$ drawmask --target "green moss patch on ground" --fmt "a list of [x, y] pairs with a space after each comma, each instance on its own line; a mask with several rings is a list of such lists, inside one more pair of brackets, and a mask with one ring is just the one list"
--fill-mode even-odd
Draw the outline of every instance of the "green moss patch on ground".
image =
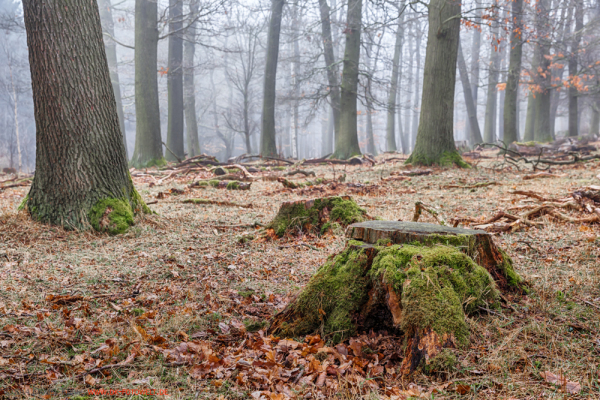
[[107, 232], [112, 235], [121, 234], [127, 231], [128, 228], [134, 224], [134, 213], [132, 207], [126, 200], [120, 199], [107, 198], [99, 201], [92, 207], [88, 215], [90, 223], [94, 229], [100, 232]]

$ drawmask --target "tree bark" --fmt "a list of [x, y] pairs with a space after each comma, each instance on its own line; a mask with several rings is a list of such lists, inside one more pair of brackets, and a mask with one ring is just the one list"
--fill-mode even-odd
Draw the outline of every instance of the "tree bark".
[[534, 140], [535, 116], [535, 104], [536, 100], [533, 93], [530, 91], [528, 97], [526, 113], [526, 118], [524, 134], [523, 141], [526, 142], [530, 142]]
[[461, 46], [459, 43], [458, 54], [458, 68], [462, 83], [465, 102], [467, 109], [470, 132], [471, 137], [469, 139], [470, 145], [476, 145], [482, 143], [482, 139], [477, 117], [476, 105], [475, 105], [470, 85], [468, 73]]
[[[413, 87], [413, 53], [410, 41], [407, 41], [408, 57], [408, 64], [406, 67], [407, 74], [406, 85], [407, 88], [406, 93], [406, 103], [404, 106], [404, 124], [403, 135], [401, 136], [402, 150], [402, 154], [409, 154], [410, 150], [412, 134], [411, 120], [413, 111], [412, 106], [412, 92], [411, 88]], [[412, 37], [410, 32], [412, 24], [409, 24], [407, 28], [409, 31], [408, 35], [404, 35], [408, 38]], [[399, 95], [400, 95], [402, 91], [398, 90]], [[402, 111], [399, 108], [399, 113]], [[401, 101], [397, 102], [401, 104]], [[398, 97], [401, 99], [401, 96]]]
[[15, 127], [15, 135], [17, 151], [17, 174], [20, 174], [22, 171], [22, 157], [20, 141], [20, 131], [18, 113], [18, 95], [14, 81], [12, 66], [12, 60], [9, 60], [8, 64], [11, 84], [13, 105], [13, 112]]
[[523, 27], [522, 14], [523, 0], [513, 0], [511, 11], [512, 22], [510, 38], [509, 67], [506, 81], [503, 118], [504, 122], [504, 142], [508, 144], [518, 141], [518, 121], [517, 117], [518, 99], [518, 92], [521, 68], [523, 46], [522, 31]]
[[183, 71], [182, 67], [183, 59], [183, 43], [181, 31], [183, 27], [183, 0], [169, 0], [169, 26], [168, 49], [168, 70], [167, 74], [168, 98], [167, 146], [170, 150], [165, 153], [167, 161], [175, 161], [185, 159], [184, 148], [184, 114]]
[[[567, 41], [566, 39], [569, 32], [572, 21], [571, 21], [573, 13], [572, 7], [562, 7], [559, 21], [562, 21], [559, 26], [556, 42], [557, 47], [562, 45], [566, 45]], [[555, 138], [555, 126], [558, 108], [560, 102], [561, 92], [558, 90], [552, 90], [551, 95], [550, 126], [551, 133]], [[565, 69], [565, 65], [559, 61], [555, 61], [552, 70], [553, 79], [558, 82], [562, 82]]]
[[[198, 125], [196, 109], [195, 82], [195, 66], [194, 62], [196, 45], [195, 46], [196, 34], [196, 23], [192, 23], [187, 29], [185, 34], [183, 64], [183, 77], [184, 103], [185, 121], [187, 142], [189, 157], [193, 157], [201, 154], [201, 148], [198, 135]], [[190, 19], [194, 19], [199, 9], [199, 5], [198, 0], [191, 0], [190, 5]]]
[[[479, 87], [480, 67], [481, 38], [481, 31], [478, 29], [474, 29], [471, 51], [471, 63], [470, 67], [471, 73], [471, 80], [470, 78], [473, 102], [475, 106], [475, 111], [477, 112], [478, 91]], [[482, 10], [478, 10], [477, 14], [477, 18], [480, 22], [482, 19]], [[470, 132], [470, 138], [477, 138], [474, 132]], [[471, 131], [470, 121], [468, 124], [469, 131]], [[481, 129], [480, 131], [479, 138], [481, 138]], [[469, 144], [473, 145], [476, 144], [472, 142]]]
[[461, 4], [455, 0], [432, 0], [429, 5], [428, 19], [429, 23], [428, 40], [424, 70], [423, 93], [420, 120], [415, 148], [408, 162], [421, 165], [444, 164], [455, 164], [465, 166], [464, 162], [456, 150], [453, 133], [454, 123], [454, 102], [460, 23], [460, 18], [455, 17], [461, 13]]
[[[334, 45], [331, 26], [331, 10], [326, 0], [319, 0], [319, 6], [321, 22], [324, 53], [330, 94], [330, 102], [332, 110], [334, 133], [337, 136], [339, 132], [340, 108], [340, 90], [338, 78], [339, 70], [336, 62], [334, 50]], [[331, 146], [325, 151], [327, 154], [331, 152]]]
[[339, 133], [335, 138], [335, 147], [334, 158], [344, 159], [348, 159], [353, 156], [361, 154], [358, 138], [357, 123], [357, 100], [360, 52], [360, 43], [362, 24], [362, 0], [348, 0], [347, 18], [346, 39], [341, 88], [340, 109], [340, 120]]
[[134, 153], [131, 162], [134, 167], [141, 168], [164, 164], [160, 123], [160, 115], [157, 74], [157, 47], [158, 43], [157, 12], [157, 2], [150, 0], [136, 0], [135, 7], [135, 96], [136, 118], [136, 136]]
[[[573, 32], [573, 39], [570, 48], [570, 52], [568, 64], [570, 78], [576, 77], [578, 74], [578, 58], [579, 44], [581, 40], [583, 31], [583, 5], [581, 0], [575, 0], [575, 32]], [[568, 115], [569, 133], [569, 137], [577, 137], [579, 134], [578, 117], [578, 89], [576, 85], [570, 84], [568, 89], [569, 109]]]
[[549, 17], [550, 0], [538, 0], [537, 7], [536, 20], [537, 42], [534, 51], [534, 56], [538, 68], [535, 69], [534, 78], [536, 84], [535, 103], [535, 115], [534, 140], [538, 142], [552, 142], [552, 134], [550, 131], [550, 96], [551, 78], [550, 59], [549, 59], [551, 43], [545, 28]]
[[293, 109], [292, 148], [292, 158], [299, 158], [299, 135], [300, 131], [299, 127], [300, 123], [299, 109], [300, 95], [300, 84], [299, 80], [300, 70], [300, 56], [299, 39], [300, 31], [299, 27], [300, 21], [298, 2], [295, 0], [293, 7], [292, 27], [293, 41], [292, 43], [293, 47], [292, 77], [293, 95]]
[[133, 223], [133, 212], [146, 207], [135, 190], [129, 172], [106, 55], [103, 45], [98, 3], [81, 0], [66, 0], [59, 2], [24, 0], [23, 6], [29, 53], [37, 133], [36, 172], [27, 201], [27, 209], [34, 219], [72, 229], [88, 229], [92, 224], [96, 229], [113, 231], [113, 224], [119, 224], [119, 231]]
[[413, 111], [411, 141], [411, 151], [413, 151], [415, 147], [418, 133], [419, 123], [419, 117], [421, 105], [420, 95], [421, 87], [420, 79], [422, 34], [419, 20], [418, 19], [414, 21], [415, 33], [415, 61], [416, 67], [414, 73], [414, 92]]
[[261, 155], [266, 156], [276, 157], [277, 153], [275, 123], [276, 82], [281, 25], [282, 15], [285, 0], [272, 0], [271, 14], [268, 33], [267, 52], [265, 64], [264, 87], [264, 92], [262, 118]]
[[498, 33], [497, 25], [494, 20], [492, 22], [493, 26], [491, 30], [491, 38], [492, 40], [490, 52], [490, 58], [488, 74], [487, 96], [484, 127], [483, 138], [484, 142], [489, 143], [495, 142], [497, 138], [496, 133], [497, 100], [498, 67], [500, 54], [496, 45], [496, 40]]
[[387, 118], [386, 133], [386, 145], [387, 151], [396, 151], [397, 147], [395, 138], [396, 134], [395, 124], [396, 120], [397, 106], [396, 102], [400, 76], [400, 67], [403, 43], [403, 21], [404, 17], [403, 8], [403, 3], [399, 2], [398, 6], [401, 13], [398, 17], [398, 24], [396, 33], [392, 69], [390, 90], [388, 96]]
[[115, 97], [121, 132], [122, 132], [123, 140], [126, 152], [128, 154], [127, 138], [125, 126], [124, 112], [123, 108], [118, 67], [116, 45], [115, 41], [110, 37], [114, 37], [114, 24], [111, 4], [111, 0], [98, 0], [101, 20], [104, 34], [105, 33], [111, 36], [109, 37], [105, 35], [103, 36], [104, 42], [111, 80]]

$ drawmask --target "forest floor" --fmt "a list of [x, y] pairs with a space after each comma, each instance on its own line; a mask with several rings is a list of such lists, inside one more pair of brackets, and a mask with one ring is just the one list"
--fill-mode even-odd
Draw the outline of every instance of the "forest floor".
[[[568, 223], [545, 216], [538, 219], [543, 225], [495, 235], [495, 241], [513, 258], [516, 270], [533, 285], [530, 294], [493, 313], [469, 316], [471, 347], [457, 351], [458, 365], [433, 377], [419, 374], [404, 382], [398, 374], [401, 339], [382, 332], [366, 333], [332, 349], [318, 335], [281, 341], [261, 331], [270, 317], [283, 308], [327, 258], [344, 247], [344, 232], [340, 229], [321, 237], [292, 235], [279, 240], [257, 240], [239, 244], [240, 235], [255, 232], [254, 223], [265, 225], [275, 216], [282, 202], [342, 194], [352, 196], [370, 215], [389, 220], [412, 220], [416, 201], [425, 202], [444, 218], [468, 217], [481, 221], [511, 207], [530, 206], [536, 200], [510, 193], [513, 189], [533, 191], [551, 198], [569, 197], [575, 188], [599, 184], [600, 163], [596, 161], [554, 168], [558, 176], [523, 180], [532, 170], [494, 169], [501, 159], [480, 159], [472, 170], [434, 168], [430, 175], [401, 180], [384, 179], [407, 167], [387, 155], [378, 157], [376, 166], [303, 166], [325, 179], [346, 175], [346, 184], [286, 190], [278, 181], [256, 181], [248, 191], [188, 187], [192, 180], [211, 177], [208, 171], [156, 184], [151, 177], [133, 179], [141, 194], [157, 214], [144, 217], [127, 234], [115, 237], [91, 232], [73, 232], [34, 222], [16, 208], [29, 189], [25, 186], [0, 191], [0, 398], [55, 399], [146, 398], [193, 399], [282, 399], [286, 398], [445, 399], [599, 399], [600, 393], [600, 228], [599, 224]], [[181, 203], [191, 197], [238, 203], [252, 208]], [[425, 212], [420, 221], [436, 222]]]

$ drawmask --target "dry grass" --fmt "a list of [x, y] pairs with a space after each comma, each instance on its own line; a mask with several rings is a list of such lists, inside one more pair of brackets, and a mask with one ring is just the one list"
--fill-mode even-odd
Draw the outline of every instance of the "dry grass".
[[[189, 367], [166, 360], [161, 349], [173, 349], [195, 332], [209, 332], [204, 339], [217, 349], [232, 347], [219, 336], [219, 323], [235, 320], [259, 324], [285, 305], [287, 296], [301, 288], [327, 257], [344, 247], [342, 232], [320, 238], [301, 238], [312, 246], [280, 247], [281, 243], [255, 241], [241, 246], [235, 239], [253, 229], [232, 226], [268, 222], [276, 213], [281, 202], [323, 195], [315, 190], [282, 190], [280, 183], [258, 181], [250, 191], [229, 191], [210, 188], [191, 190], [180, 196], [171, 195], [151, 207], [158, 213], [139, 222], [125, 235], [114, 237], [87, 232], [71, 232], [33, 222], [16, 208], [28, 188], [13, 188], [0, 193], [0, 392], [7, 398], [88, 398], [89, 387], [109, 389], [166, 389], [171, 399], [220, 398], [245, 398], [255, 389], [238, 385], [234, 379], [218, 382], [191, 377]], [[423, 389], [439, 387], [429, 398], [533, 399], [600, 398], [600, 274], [599, 227], [595, 225], [573, 225], [545, 219], [545, 227], [496, 236], [496, 241], [513, 257], [518, 271], [534, 285], [531, 294], [500, 313], [471, 317], [472, 347], [460, 351], [458, 368], [438, 376], [416, 376], [413, 383]], [[346, 173], [348, 181], [378, 185], [364, 196], [344, 189], [335, 193], [350, 194], [372, 215], [392, 220], [411, 220], [416, 200], [427, 202], [447, 220], [457, 216], [484, 219], [526, 200], [508, 192], [515, 189], [535, 191], [553, 197], [565, 197], [575, 188], [597, 183], [597, 162], [558, 170], [564, 177], [523, 180], [524, 172], [491, 170], [488, 163], [480, 163], [476, 170], [435, 170], [431, 176], [417, 176], [408, 181], [381, 181], [403, 165], [388, 162], [371, 167], [315, 167], [316, 176], [330, 178]], [[370, 391], [341, 379], [335, 398], [390, 398], [383, 390]], [[582, 385], [581, 392], [573, 396], [544, 381], [539, 373], [550, 370]], [[152, 187], [141, 179], [135, 183], [148, 202], [171, 187], [184, 188], [190, 177]], [[93, 383], [78, 375], [93, 368], [92, 360], [123, 361], [134, 348], [135, 360], [95, 374]], [[207, 205], [181, 204], [180, 199], [200, 197], [253, 205], [253, 209]], [[500, 184], [474, 189], [440, 188], [447, 185], [465, 185], [494, 180]], [[62, 305], [48, 295], [81, 296], [79, 300]], [[388, 379], [384, 385], [408, 390], [408, 383]], [[460, 395], [456, 385], [468, 386], [470, 392]], [[423, 215], [423, 222], [434, 222], [431, 216]], [[307, 388], [315, 399], [321, 392]], [[125, 395], [111, 398], [143, 398]]]

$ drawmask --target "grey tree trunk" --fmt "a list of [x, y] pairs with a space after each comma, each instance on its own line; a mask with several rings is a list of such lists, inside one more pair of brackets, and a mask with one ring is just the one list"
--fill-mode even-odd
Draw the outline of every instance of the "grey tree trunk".
[[[567, 45], [567, 36], [570, 31], [570, 27], [573, 21], [571, 21], [573, 13], [573, 7], [563, 7], [561, 11], [559, 23], [561, 20], [559, 27], [556, 41], [558, 45]], [[555, 136], [555, 125], [561, 94], [560, 90], [552, 90], [551, 93], [550, 127], [551, 132], [554, 138]], [[557, 82], [562, 82], [565, 69], [566, 69], [564, 63], [556, 61], [552, 70], [553, 79], [558, 78]], [[564, 17], [566, 12], [566, 18]]]
[[[398, 16], [398, 24], [396, 33], [392, 69], [390, 90], [388, 96], [387, 118], [386, 133], [386, 147], [387, 151], [397, 151], [395, 122], [396, 120], [397, 106], [396, 102], [400, 76], [400, 72], [403, 41], [403, 26], [404, 12]], [[403, 3], [399, 2], [398, 6], [401, 11], [403, 11]]]
[[148, 0], [136, 0], [135, 7], [135, 96], [136, 118], [136, 136], [134, 153], [130, 164], [137, 168], [144, 168], [156, 165], [164, 165], [165, 161], [163, 157], [162, 142], [160, 127], [160, 116], [157, 74], [157, 48], [158, 40], [157, 15], [158, 11], [156, 1]]
[[[339, 72], [335, 57], [334, 49], [334, 45], [331, 26], [331, 10], [326, 0], [319, 0], [319, 5], [321, 21], [323, 46], [324, 50], [324, 57], [326, 65], [330, 94], [329, 97], [332, 110], [333, 125], [334, 129], [334, 134], [337, 135], [339, 131], [340, 109], [340, 91], [338, 78]], [[332, 146], [328, 146], [324, 154], [330, 154]]]
[[524, 142], [530, 142], [534, 140], [535, 116], [536, 108], [535, 110], [535, 105], [536, 99], [531, 91], [528, 96], [525, 127], [523, 139]]
[[497, 95], [498, 72], [499, 66], [500, 54], [494, 43], [496, 38], [498, 35], [498, 28], [496, 23], [492, 22], [493, 24], [491, 31], [492, 42], [490, 52], [490, 59], [488, 77], [487, 99], [486, 104], [485, 118], [483, 138], [484, 142], [489, 143], [495, 142], [497, 138], [496, 135]]
[[[498, 122], [498, 129], [497, 136], [498, 140], [504, 140], [504, 121], [503, 117], [504, 113], [505, 90], [503, 90], [498, 92], [498, 102], [497, 106], [498, 110], [497, 116]], [[506, 73], [507, 65], [507, 58], [508, 54], [506, 50], [505, 44], [502, 44], [500, 68], [500, 76], [499, 83], [506, 84], [507, 72]], [[503, 18], [507, 18], [506, 14]]]
[[36, 124], [36, 172], [27, 200], [28, 211], [35, 220], [63, 226], [68, 229], [86, 229], [91, 227], [119, 234], [133, 224], [133, 213], [140, 208], [147, 209], [134, 188], [129, 172], [106, 55], [103, 45], [98, 3], [85, 0], [64, 0], [60, 2], [24, 0], [23, 7], [29, 53]]
[[340, 118], [339, 134], [336, 133], [334, 158], [347, 159], [353, 156], [361, 154], [358, 140], [357, 123], [357, 99], [359, 70], [360, 48], [360, 41], [362, 25], [362, 0], [348, 0], [347, 17], [346, 39], [341, 89]]
[[[471, 77], [470, 81], [473, 101], [475, 105], [475, 109], [477, 113], [478, 89], [479, 89], [480, 67], [481, 38], [481, 33], [479, 29], [475, 29], [473, 33], [473, 37], [471, 51], [471, 66], [470, 64]], [[478, 10], [476, 18], [480, 22], [482, 18], [482, 10]], [[470, 132], [470, 138], [476, 138], [477, 136], [474, 132]], [[468, 122], [469, 131], [471, 130], [470, 123]], [[481, 130], [479, 136], [481, 138]], [[475, 143], [471, 143], [472, 146]]]
[[470, 136], [469, 138], [469, 142], [472, 146], [483, 143], [477, 117], [477, 112], [473, 97], [473, 94], [471, 90], [471, 85], [469, 81], [469, 77], [461, 46], [459, 43], [458, 52], [458, 67], [462, 85], [466, 105], [470, 130], [469, 131]]
[[[411, 138], [411, 122], [413, 110], [412, 108], [413, 66], [413, 53], [411, 44], [407, 41], [408, 57], [408, 64], [406, 67], [407, 74], [406, 85], [407, 89], [406, 94], [406, 103], [404, 106], [404, 124], [403, 135], [401, 136], [402, 148], [403, 154], [410, 154]], [[410, 32], [412, 23], [408, 26], [409, 32], [405, 37], [411, 38], [412, 36]], [[403, 91], [399, 90], [400, 94]]]
[[[570, 78], [578, 75], [578, 58], [579, 44], [581, 40], [583, 31], [583, 15], [584, 13], [582, 0], [575, 0], [575, 31], [573, 34], [573, 39], [571, 44], [568, 65]], [[576, 137], [579, 135], [578, 116], [578, 90], [576, 85], [571, 84], [568, 91], [569, 107], [568, 119], [569, 123], [569, 137]]]
[[458, 49], [459, 43], [460, 19], [455, 17], [461, 13], [461, 4], [455, 1], [447, 0], [430, 0], [428, 18], [429, 24], [427, 48], [424, 68], [423, 97], [417, 138], [414, 150], [407, 162], [414, 164], [429, 165], [435, 164], [442, 165], [456, 164], [462, 166], [466, 165], [456, 150], [453, 133], [454, 123], [453, 118]]
[[103, 36], [110, 75], [116, 102], [117, 110], [121, 132], [122, 132], [126, 153], [128, 152], [127, 137], [125, 127], [125, 123], [120, 84], [117, 59], [116, 44], [111, 37], [114, 37], [114, 22], [112, 12], [111, 0], [98, 0], [98, 3], [103, 31], [104, 35]]
[[184, 117], [183, 72], [182, 64], [183, 62], [183, 43], [181, 31], [183, 27], [183, 4], [182, 0], [169, 0], [169, 29], [168, 54], [168, 108], [167, 143], [168, 150], [165, 154], [168, 161], [177, 161], [185, 158], [184, 149]]
[[261, 147], [260, 154], [264, 156], [277, 156], [277, 151], [275, 125], [276, 80], [280, 37], [282, 14], [285, 0], [272, 0], [271, 14], [268, 33], [267, 50], [265, 65], [264, 84], [264, 91], [262, 117], [262, 124]]
[[292, 30], [293, 38], [293, 51], [292, 74], [292, 81], [294, 98], [293, 101], [293, 123], [292, 158], [299, 158], [299, 132], [300, 134], [299, 125], [300, 118], [299, 115], [300, 89], [299, 75], [300, 77], [300, 50], [299, 46], [300, 26], [300, 19], [298, 1], [296, 0], [293, 6]]
[[415, 62], [416, 66], [414, 78], [414, 85], [413, 118], [412, 123], [411, 150], [414, 150], [416, 143], [419, 125], [419, 110], [421, 106], [420, 101], [420, 94], [421, 88], [420, 79], [421, 57], [421, 47], [422, 35], [420, 23], [417, 19], [414, 24], [415, 30]]
[[[198, 133], [198, 125], [196, 109], [195, 82], [195, 64], [194, 64], [196, 45], [196, 23], [192, 23], [187, 29], [185, 34], [183, 64], [184, 109], [188, 154], [190, 158], [201, 154], [201, 148]], [[199, 9], [198, 0], [191, 0], [190, 5], [190, 19], [194, 19]]]
[[546, 32], [546, 24], [548, 24], [550, 0], [540, 0], [537, 5], [536, 22], [536, 28], [538, 40], [534, 50], [534, 57], [536, 60], [538, 68], [535, 69], [534, 80], [538, 86], [540, 92], [536, 93], [535, 110], [534, 140], [538, 142], [548, 142], [552, 141], [552, 134], [550, 131], [550, 93], [551, 81], [550, 58], [549, 60], [551, 42], [549, 37]]
[[504, 142], [508, 144], [518, 141], [518, 120], [517, 116], [518, 102], [518, 92], [521, 69], [523, 46], [522, 30], [523, 26], [522, 14], [523, 0], [513, 0], [511, 8], [511, 15], [512, 21], [510, 39], [509, 64], [505, 90], [504, 107], [504, 111], [502, 116], [504, 123]]
[[[600, 136], [600, 95], [596, 94], [592, 100], [591, 109], [591, 119], [590, 134], [593, 135]], [[600, 79], [599, 78], [596, 83], [600, 88]]]

